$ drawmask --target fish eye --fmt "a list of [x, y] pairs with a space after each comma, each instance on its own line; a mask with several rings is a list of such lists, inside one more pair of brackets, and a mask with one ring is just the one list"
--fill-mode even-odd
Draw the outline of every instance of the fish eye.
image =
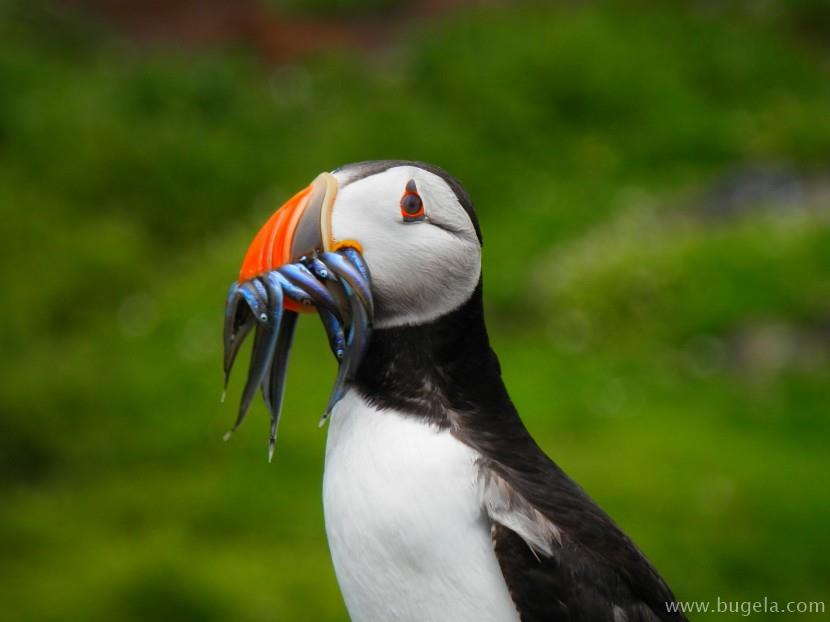
[[425, 214], [423, 202], [419, 194], [414, 180], [410, 180], [406, 185], [404, 193], [401, 198], [400, 203], [401, 214], [404, 222], [415, 222], [425, 220]]

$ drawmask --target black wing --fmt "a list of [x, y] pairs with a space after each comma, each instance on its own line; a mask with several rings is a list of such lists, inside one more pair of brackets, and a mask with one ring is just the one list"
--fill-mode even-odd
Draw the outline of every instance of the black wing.
[[[490, 353], [487, 372], [478, 377], [491, 377], [488, 385], [478, 384], [477, 391], [486, 398], [464, 408], [456, 408], [452, 417], [452, 434], [481, 453], [480, 466], [484, 481], [498, 481], [502, 496], [506, 490], [508, 497], [497, 504], [497, 512], [491, 514], [495, 550], [508, 586], [524, 622], [567, 620], [572, 621], [612, 620], [616, 622], [654, 621], [673, 622], [686, 620], [684, 614], [670, 610], [675, 599], [670, 589], [644, 555], [603, 510], [539, 448], [521, 421], [500, 380], [500, 368], [494, 354]], [[527, 531], [528, 517], [533, 521], [546, 520], [554, 527], [542, 528], [541, 533], [555, 532], [556, 536], [547, 552], [531, 546], [533, 539], [516, 531]], [[511, 521], [509, 515], [497, 516], [506, 509], [523, 514], [523, 520]]]
[[513, 531], [497, 523], [493, 523], [492, 532], [495, 551], [512, 598], [523, 622], [565, 622], [611, 620], [615, 622], [657, 622], [661, 620], [684, 620], [681, 615], [670, 616], [665, 612], [662, 617], [644, 602], [634, 595], [618, 574], [599, 559], [594, 559], [577, 545], [567, 540], [549, 557], [534, 553], [524, 540]]
[[[472, 433], [464, 440], [482, 452], [481, 470], [500, 482], [499, 490], [515, 497], [501, 502], [499, 506], [522, 514], [523, 520], [515, 522], [502, 511], [491, 514], [491, 530], [495, 552], [510, 592], [523, 622], [611, 620], [615, 622], [673, 622], [685, 620], [685, 616], [670, 609], [675, 600], [671, 590], [636, 546], [598, 505], [551, 460], [537, 446], [518, 418], [514, 416], [511, 424], [502, 427], [497, 435]], [[528, 527], [527, 516], [551, 523], [539, 529], [537, 533], [556, 533], [546, 551], [532, 545], [535, 526]]]

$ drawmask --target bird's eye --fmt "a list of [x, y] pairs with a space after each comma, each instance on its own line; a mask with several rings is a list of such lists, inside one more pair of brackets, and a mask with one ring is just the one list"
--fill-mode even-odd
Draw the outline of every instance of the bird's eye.
[[422, 199], [418, 193], [414, 180], [410, 180], [407, 184], [404, 193], [401, 198], [400, 203], [401, 214], [403, 218], [404, 222], [413, 222], [420, 221], [426, 218]]

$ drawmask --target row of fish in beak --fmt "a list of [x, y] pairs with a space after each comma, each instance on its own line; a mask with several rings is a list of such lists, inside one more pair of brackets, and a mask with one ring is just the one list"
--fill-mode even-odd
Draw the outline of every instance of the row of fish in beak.
[[225, 434], [226, 441], [243, 421], [255, 395], [260, 390], [270, 413], [271, 423], [268, 445], [269, 462], [273, 455], [284, 394], [287, 363], [299, 313], [285, 308], [286, 299], [304, 306], [315, 307], [326, 331], [331, 349], [339, 365], [334, 387], [320, 422], [322, 426], [354, 377], [369, 341], [374, 312], [369, 271], [361, 254], [355, 248], [347, 247], [339, 250], [302, 258], [295, 263], [285, 265], [244, 282], [235, 282], [230, 288], [226, 302], [224, 329], [224, 385], [226, 391], [233, 363], [246, 337], [253, 329], [254, 339], [249, 370], [234, 427]]

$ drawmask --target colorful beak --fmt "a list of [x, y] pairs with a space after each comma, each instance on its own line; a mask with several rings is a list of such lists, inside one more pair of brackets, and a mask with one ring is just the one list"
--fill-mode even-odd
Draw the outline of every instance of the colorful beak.
[[[295, 195], [273, 214], [255, 236], [245, 256], [240, 270], [238, 283], [243, 283], [268, 272], [301, 259], [332, 250], [334, 243], [331, 232], [331, 212], [337, 193], [338, 185], [334, 176], [324, 171], [310, 185]], [[295, 311], [309, 311], [313, 309], [286, 298], [285, 308]]]
[[298, 312], [317, 311], [322, 321], [332, 351], [338, 363], [338, 372], [323, 419], [328, 416], [353, 380], [368, 345], [374, 313], [370, 274], [358, 243], [350, 240], [335, 241], [332, 234], [331, 215], [338, 188], [337, 180], [330, 173], [322, 173], [306, 188], [298, 193], [273, 214], [256, 235], [245, 255], [238, 280], [232, 284], [226, 300], [224, 334], [224, 371], [226, 388], [234, 361], [246, 336], [253, 332], [254, 338], [249, 369], [233, 431], [242, 423], [257, 391], [261, 391], [270, 412], [269, 459], [273, 453], [281, 413], [288, 357], [294, 334]]

